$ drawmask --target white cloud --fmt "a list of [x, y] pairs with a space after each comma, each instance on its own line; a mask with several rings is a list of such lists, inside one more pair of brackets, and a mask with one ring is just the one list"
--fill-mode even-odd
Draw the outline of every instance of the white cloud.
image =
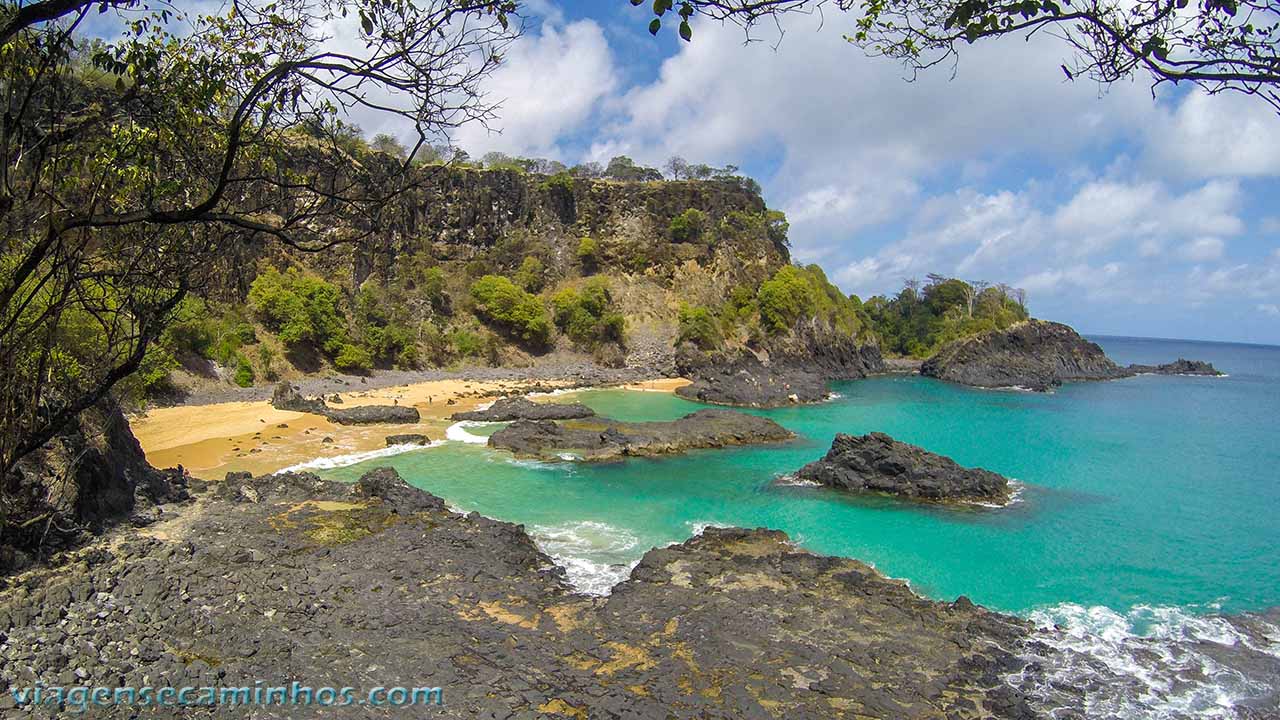
[[546, 19], [538, 33], [523, 37], [509, 49], [500, 67], [486, 83], [487, 99], [500, 104], [499, 120], [492, 125], [501, 129], [500, 136], [477, 124], [467, 125], [457, 131], [453, 141], [475, 155], [492, 150], [529, 155], [560, 156], [558, 144], [565, 135], [582, 127], [604, 99], [616, 90], [618, 79], [611, 51], [600, 26], [590, 20], [575, 21], [562, 28]]
[[1174, 112], [1153, 124], [1147, 142], [1152, 160], [1158, 166], [1191, 177], [1202, 178], [1232, 176], [1280, 176], [1280, 134], [1275, 132], [1276, 120], [1275, 112], [1255, 98], [1227, 93], [1211, 96], [1198, 89], [1188, 93]]
[[1272, 316], [1280, 316], [1280, 306], [1274, 304], [1269, 303], [1265, 304], [1257, 304], [1256, 309], [1261, 313]]
[[1193, 262], [1202, 262], [1221, 259], [1225, 248], [1225, 244], [1222, 239], [1215, 237], [1201, 237], [1188, 242], [1179, 249], [1178, 253], [1183, 259]]

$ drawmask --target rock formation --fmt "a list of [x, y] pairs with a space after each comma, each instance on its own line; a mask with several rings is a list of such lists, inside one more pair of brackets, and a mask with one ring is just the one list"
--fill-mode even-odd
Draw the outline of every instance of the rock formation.
[[771, 420], [734, 411], [709, 409], [696, 412], [670, 422], [625, 423], [604, 418], [595, 420], [558, 423], [551, 421], [517, 421], [490, 436], [490, 447], [508, 450], [517, 456], [547, 460], [578, 459], [589, 461], [616, 460], [626, 456], [649, 456], [679, 453], [693, 449], [779, 442], [793, 438], [794, 434]]
[[1016, 387], [1038, 391], [1046, 391], [1065, 382], [1087, 380], [1108, 380], [1128, 377], [1142, 373], [1177, 374], [1220, 374], [1211, 366], [1204, 362], [1182, 360], [1164, 365], [1120, 367], [1105, 355], [1100, 346], [1083, 338], [1072, 328], [1063, 324], [1038, 320], [1027, 320], [1003, 330], [994, 330], [950, 343], [922, 364], [920, 371], [922, 375], [972, 386], [990, 388]]
[[897, 441], [883, 433], [874, 432], [860, 436], [838, 434], [823, 459], [806, 465], [796, 473], [797, 477], [846, 491], [883, 493], [906, 498], [933, 501], [972, 501], [1004, 504], [1010, 497], [1009, 481], [1001, 475], [983, 469], [962, 467], [950, 458], [933, 453], [913, 445]]
[[[73, 561], [0, 591], [0, 686], [22, 688], [41, 678], [47, 685], [193, 687], [290, 686], [352, 686], [362, 698], [372, 687], [441, 687], [444, 704], [416, 712], [442, 718], [514, 717], [687, 718], [1033, 718], [1030, 702], [1005, 679], [1017, 675], [1028, 689], [1045, 680], [1042, 671], [1017, 657], [1029, 640], [1029, 624], [959, 600], [953, 603], [930, 601], [859, 561], [810, 554], [793, 546], [782, 532], [713, 528], [682, 544], [650, 551], [607, 599], [578, 596], [520, 526], [448, 511], [440, 499], [405, 484], [392, 470], [378, 470], [351, 484], [323, 481], [309, 474], [267, 476], [205, 490], [208, 499], [160, 537], [132, 536], [86, 550]], [[252, 711], [262, 719], [298, 716], [295, 706], [262, 705]], [[91, 717], [133, 717], [138, 707], [94, 707]], [[328, 708], [333, 717], [368, 718], [368, 707]], [[16, 714], [11, 693], [0, 693], [0, 715]]]
[[451, 419], [455, 421], [481, 421], [508, 422], [518, 420], [552, 420], [579, 419], [594, 416], [595, 412], [587, 406], [577, 403], [536, 403], [524, 397], [504, 397], [495, 401], [489, 408], [452, 414]]
[[416, 408], [408, 406], [371, 405], [357, 406], [349, 408], [330, 408], [322, 398], [308, 398], [302, 395], [296, 387], [286, 381], [281, 381], [273, 392], [271, 403], [276, 409], [321, 415], [336, 423], [343, 425], [392, 424], [414, 424], [420, 422], [420, 415]]

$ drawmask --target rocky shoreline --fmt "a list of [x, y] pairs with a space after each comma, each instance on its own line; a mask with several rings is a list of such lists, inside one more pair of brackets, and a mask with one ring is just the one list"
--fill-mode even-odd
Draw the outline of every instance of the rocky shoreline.
[[[14, 707], [8, 689], [42, 682], [86, 685], [249, 686], [302, 680], [316, 685], [442, 687], [445, 701], [431, 716], [625, 718], [1036, 717], [1024, 695], [1005, 682], [1009, 672], [1037, 673], [1016, 656], [1030, 633], [1026, 622], [984, 610], [962, 598], [953, 604], [926, 600], [858, 561], [813, 555], [793, 547], [782, 532], [715, 528], [680, 545], [650, 551], [610, 597], [577, 595], [520, 526], [448, 511], [439, 499], [405, 485], [394, 472], [383, 469], [350, 486], [303, 474], [238, 479], [197, 490], [198, 501], [146, 536], [127, 531], [73, 554], [61, 567], [10, 578], [0, 599], [0, 710]], [[243, 717], [244, 708], [185, 709], [182, 716]], [[383, 717], [393, 710], [331, 708], [334, 717]], [[292, 717], [297, 708], [264, 706], [253, 711], [257, 718]], [[94, 710], [94, 717], [131, 717], [134, 708]]]
[[488, 442], [490, 447], [509, 451], [517, 457], [553, 461], [570, 459], [593, 462], [613, 461], [625, 458], [677, 454], [690, 450], [782, 442], [795, 438], [794, 434], [772, 420], [729, 410], [709, 409], [699, 411], [670, 422], [624, 422], [603, 418], [558, 423], [550, 420], [518, 420], [491, 435]]

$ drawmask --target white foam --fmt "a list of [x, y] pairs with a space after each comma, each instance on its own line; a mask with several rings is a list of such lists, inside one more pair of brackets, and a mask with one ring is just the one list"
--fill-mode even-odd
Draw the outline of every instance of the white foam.
[[839, 400], [845, 397], [842, 393], [836, 392], [831, 392], [826, 395], [824, 400], [830, 402]]
[[700, 536], [709, 528], [729, 528], [734, 526], [716, 521], [700, 521], [689, 521], [685, 523], [690, 529], [694, 537]]
[[324, 458], [317, 458], [276, 471], [280, 473], [322, 469], [330, 469], [352, 465], [378, 458], [392, 456], [413, 451], [437, 447], [444, 443], [440, 441], [435, 441], [425, 445], [417, 444], [398, 444], [379, 449]]
[[529, 393], [526, 397], [530, 398], [541, 397], [554, 397], [581, 392], [584, 388], [577, 387], [579, 388], [561, 388], [549, 391]]
[[449, 426], [446, 430], [446, 438], [451, 441], [473, 444], [487, 445], [488, 441], [487, 437], [468, 432], [467, 428], [484, 426], [492, 424], [487, 422], [479, 421], [460, 421]]
[[[1183, 608], [1139, 605], [1124, 614], [1103, 606], [1089, 607], [1068, 603], [1033, 611], [1029, 617], [1037, 626], [1035, 638], [1053, 650], [1048, 654], [1027, 656], [1044, 667], [1045, 681], [1027, 689], [1051, 718], [1058, 707], [1070, 707], [1090, 718], [1234, 718], [1233, 706], [1241, 700], [1271, 693], [1267, 680], [1249, 677], [1240, 669], [1229, 666], [1230, 655], [1217, 654], [1222, 663], [1206, 652], [1206, 643], [1230, 648], [1239, 645], [1280, 658], [1280, 642], [1275, 634], [1260, 646], [1223, 617], [1198, 615]], [[1020, 674], [1009, 679], [1015, 686], [1026, 679]]]
[[777, 486], [788, 487], [822, 487], [822, 483], [798, 478], [795, 474], [791, 473], [781, 474], [776, 476], [773, 484]]
[[533, 526], [530, 530], [535, 543], [564, 569], [568, 580], [578, 591], [591, 595], [608, 595], [616, 584], [626, 579], [640, 559], [635, 550], [640, 542], [632, 532], [601, 522], [587, 520], [552, 526]]

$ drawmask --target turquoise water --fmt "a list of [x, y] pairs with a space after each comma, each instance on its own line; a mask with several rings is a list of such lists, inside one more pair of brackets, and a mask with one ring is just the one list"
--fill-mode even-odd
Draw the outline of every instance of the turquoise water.
[[[1179, 356], [1209, 360], [1229, 374], [1229, 378], [1141, 377], [1114, 382], [1069, 384], [1052, 394], [973, 390], [920, 377], [878, 378], [834, 385], [841, 397], [821, 405], [758, 412], [797, 432], [799, 439], [786, 445], [694, 453], [686, 456], [597, 466], [520, 462], [480, 445], [456, 442], [330, 471], [329, 476], [352, 480], [373, 466], [392, 465], [413, 484], [439, 495], [458, 508], [525, 524], [581, 586], [600, 591], [625, 575], [629, 565], [651, 547], [683, 540], [707, 524], [778, 528], [809, 550], [861, 559], [936, 599], [951, 599], [962, 594], [990, 607], [1022, 614], [1070, 603], [1128, 613], [1136, 606], [1175, 606], [1192, 610], [1250, 611], [1280, 604], [1280, 436], [1280, 348], [1117, 338], [1096, 338], [1121, 363], [1167, 361]], [[823, 488], [786, 485], [777, 478], [824, 454], [834, 434], [878, 431], [1016, 479], [1024, 485], [1017, 503], [1002, 509], [929, 507], [885, 499], [849, 497]], [[605, 390], [574, 395], [603, 415], [630, 420], [672, 419], [702, 407], [667, 394]]]

